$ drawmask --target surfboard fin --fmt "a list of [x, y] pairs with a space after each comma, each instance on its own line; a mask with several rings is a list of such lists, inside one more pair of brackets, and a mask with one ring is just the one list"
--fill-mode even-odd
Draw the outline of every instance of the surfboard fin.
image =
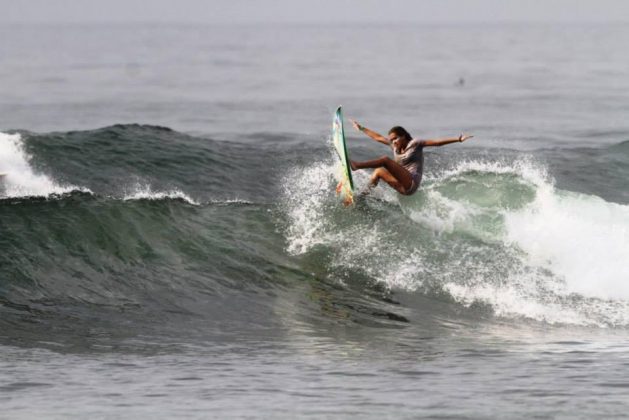
[[339, 195], [341, 192], [343, 185], [343, 181], [341, 181], [337, 184], [336, 189], [336, 195]]

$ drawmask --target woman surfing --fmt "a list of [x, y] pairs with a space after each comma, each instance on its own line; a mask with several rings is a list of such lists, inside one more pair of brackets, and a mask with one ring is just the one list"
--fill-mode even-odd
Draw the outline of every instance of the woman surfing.
[[423, 147], [441, 146], [452, 143], [464, 141], [474, 136], [461, 134], [458, 138], [452, 138], [425, 140], [415, 139], [401, 126], [395, 126], [390, 129], [387, 138], [351, 119], [354, 128], [376, 141], [393, 147], [394, 160], [387, 156], [383, 156], [377, 159], [362, 162], [350, 161], [352, 171], [369, 168], [375, 168], [367, 188], [362, 194], [368, 194], [370, 190], [376, 186], [381, 179], [383, 180], [401, 194], [406, 195], [413, 195], [419, 187], [423, 172]]

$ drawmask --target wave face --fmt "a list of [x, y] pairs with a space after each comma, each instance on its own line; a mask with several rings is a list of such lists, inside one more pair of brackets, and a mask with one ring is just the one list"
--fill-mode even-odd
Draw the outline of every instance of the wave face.
[[[168, 128], [137, 125], [118, 125], [95, 130], [44, 134], [17, 132], [0, 134], [0, 166], [5, 175], [0, 198], [0, 303], [2, 340], [13, 342], [61, 342], [78, 328], [103, 330], [106, 338], [190, 333], [228, 336], [235, 329], [251, 331], [316, 330], [328, 319], [395, 329], [419, 319], [437, 326], [475, 319], [623, 328], [629, 325], [629, 275], [624, 256], [629, 255], [629, 206], [622, 195], [603, 198], [589, 192], [603, 181], [594, 178], [579, 191], [567, 189], [549, 168], [562, 173], [561, 158], [554, 161], [552, 150], [526, 155], [502, 149], [475, 155], [467, 153], [428, 153], [429, 169], [419, 194], [404, 198], [381, 186], [350, 209], [340, 206], [333, 192], [337, 167], [326, 142], [286, 149], [287, 138], [261, 134], [262, 141], [247, 143], [224, 142], [179, 133]], [[622, 163], [627, 154], [626, 144], [582, 152], [600, 160], [606, 153]], [[360, 187], [368, 181], [365, 170], [355, 176]], [[619, 180], [624, 165], [609, 169]], [[358, 146], [357, 155], [372, 153]]]
[[[216, 296], [235, 295], [234, 301], [247, 301], [246, 291], [270, 287], [277, 280], [269, 273], [283, 273], [287, 263], [272, 215], [267, 184], [272, 174], [249, 175], [241, 168], [257, 170], [276, 150], [261, 150], [254, 154], [242, 153], [247, 147], [191, 137], [165, 128], [135, 125], [119, 125], [91, 131], [44, 134], [22, 133], [0, 134], [0, 165], [6, 174], [0, 193], [0, 307], [3, 338], [12, 342], [32, 341], [57, 342], [76, 335], [73, 328], [103, 328], [111, 334], [131, 335], [180, 331], [181, 318], [225, 320], [236, 310]], [[248, 242], [246, 235], [256, 239]]]

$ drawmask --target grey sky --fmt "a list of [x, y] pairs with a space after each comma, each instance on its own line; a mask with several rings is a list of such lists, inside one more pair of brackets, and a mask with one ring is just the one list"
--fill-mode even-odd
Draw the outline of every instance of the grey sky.
[[0, 22], [152, 22], [233, 23], [272, 22], [282, 23], [337, 22], [444, 22], [448, 23], [465, 22], [500, 22], [504, 21], [547, 22], [629, 22], [629, 1], [623, 0], [368, 0], [148, 0], [0, 0]]

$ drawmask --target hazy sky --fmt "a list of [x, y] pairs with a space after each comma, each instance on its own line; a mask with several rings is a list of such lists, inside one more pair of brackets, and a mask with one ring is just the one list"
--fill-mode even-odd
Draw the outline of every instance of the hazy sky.
[[160, 22], [223, 23], [280, 22], [304, 23], [315, 22], [422, 22], [499, 22], [503, 21], [546, 22], [629, 22], [629, 0], [314, 0], [310, 1], [300, 0], [0, 0], [0, 22]]

